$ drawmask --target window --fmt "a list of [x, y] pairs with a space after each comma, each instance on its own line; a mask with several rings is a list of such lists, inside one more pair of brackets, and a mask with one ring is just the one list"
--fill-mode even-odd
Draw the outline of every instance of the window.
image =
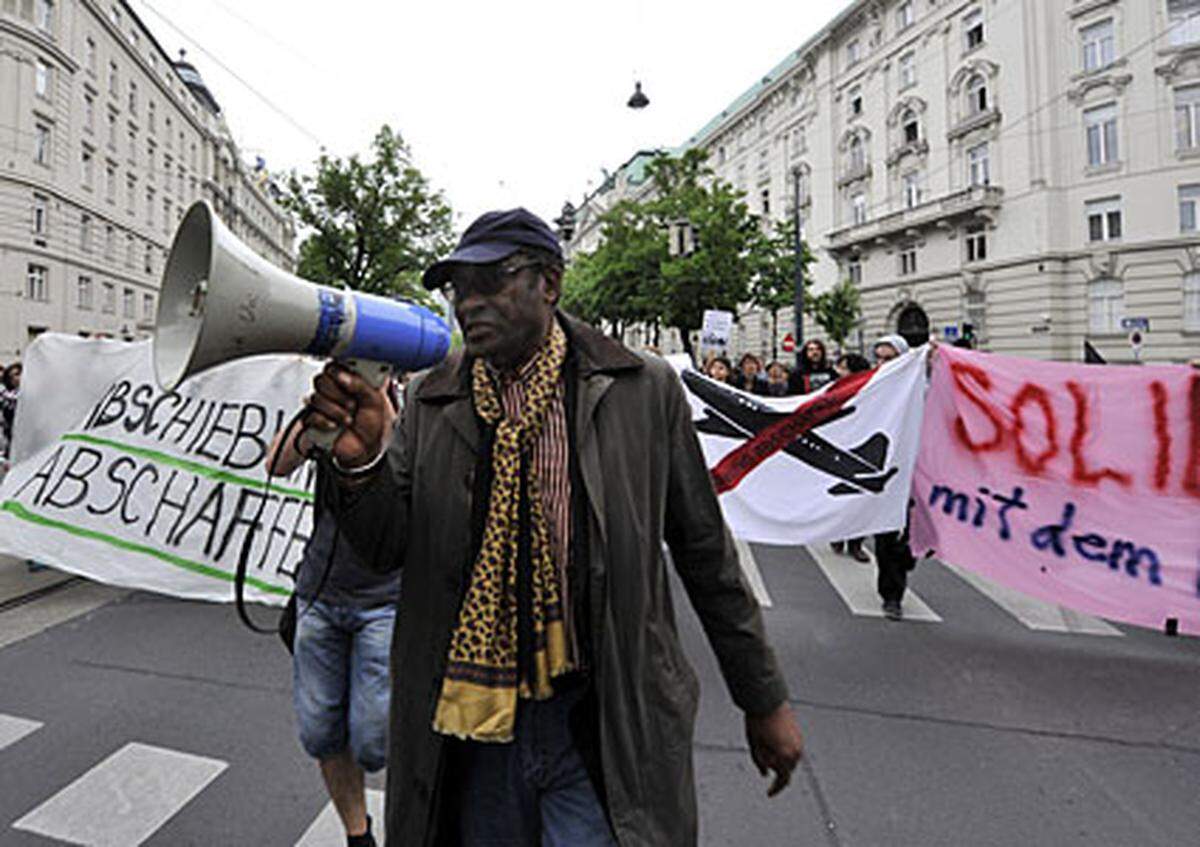
[[153, 139], [147, 138], [147, 159], [146, 163], [147, 173], [147, 179], [151, 181], [155, 180], [157, 171], [156, 166], [156, 145]]
[[913, 171], [903, 175], [902, 180], [903, 195], [905, 208], [912, 209], [921, 203], [921, 181], [919, 172]]
[[990, 184], [989, 144], [985, 142], [967, 149], [968, 177], [968, 186], [986, 186]]
[[145, 321], [151, 321], [155, 318], [154, 295], [150, 293], [144, 293], [142, 299], [142, 316]]
[[106, 200], [110, 203], [115, 203], [116, 177], [116, 166], [110, 162], [106, 164], [105, 175], [106, 181], [105, 188]]
[[[971, 330], [976, 338], [981, 338], [985, 335], [986, 313], [986, 289], [973, 284], [965, 290], [963, 300], [965, 319], [965, 324], [969, 324]], [[967, 327], [963, 326], [965, 335]]]
[[850, 90], [848, 99], [849, 107], [849, 118], [859, 117], [863, 112], [863, 99], [860, 87], [856, 86]]
[[847, 65], [851, 66], [857, 63], [860, 59], [860, 42], [855, 38], [846, 45], [846, 57]]
[[40, 302], [48, 302], [48, 267], [30, 263], [27, 267], [26, 296], [29, 300]]
[[1192, 271], [1185, 274], [1183, 278], [1183, 326], [1185, 330], [1194, 331], [1200, 331], [1200, 271]]
[[964, 238], [966, 257], [966, 262], [975, 262], [984, 261], [987, 257], [987, 242], [985, 229], [982, 224], [966, 226], [964, 234]]
[[50, 159], [51, 136], [49, 126], [39, 123], [35, 125], [34, 148], [34, 163], [49, 167]]
[[48, 233], [48, 199], [44, 195], [34, 194], [32, 210], [32, 231], [36, 243], [45, 245], [45, 239]]
[[54, 3], [50, 0], [38, 0], [37, 5], [37, 14], [36, 21], [39, 28], [43, 31], [48, 33], [52, 31], [54, 19]]
[[918, 142], [920, 134], [919, 125], [919, 120], [915, 111], [911, 109], [907, 109], [903, 114], [901, 118], [901, 122], [904, 144], [914, 144]]
[[94, 171], [94, 154], [92, 150], [88, 145], [84, 145], [81, 152], [81, 180], [84, 188], [91, 189], [93, 185]]
[[915, 54], [909, 51], [898, 58], [899, 88], [902, 90], [916, 83], [916, 71]]
[[127, 287], [123, 289], [122, 306], [122, 311], [123, 317], [131, 319], [135, 317], [135, 306], [134, 293], [133, 289]]
[[910, 247], [903, 249], [900, 253], [900, 275], [905, 276], [915, 274], [917, 270], [917, 255], [915, 247]]
[[1199, 231], [1198, 222], [1200, 218], [1200, 184], [1180, 186], [1178, 190], [1180, 227], [1181, 233], [1195, 233]]
[[109, 66], [109, 71], [108, 88], [111, 95], [116, 96], [118, 92], [118, 83], [119, 79], [118, 68], [116, 61], [110, 61]]
[[967, 110], [969, 116], [979, 115], [989, 110], [989, 102], [987, 84], [983, 76], [976, 74], [971, 77], [966, 86]]
[[173, 144], [172, 126], [172, 119], [168, 114], [164, 120], [166, 141], [166, 145], [169, 149]]
[[107, 259], [112, 260], [115, 258], [115, 227], [111, 224], [107, 224], [105, 234], [105, 255]]
[[726, 160], [726, 149], [724, 146], [720, 146], [718, 149], [717, 161], [718, 165], [723, 165]]
[[152, 100], [147, 103], [147, 121], [148, 131], [152, 133], [156, 131], [156, 103]]
[[82, 252], [89, 253], [92, 251], [91, 226], [91, 215], [82, 212], [80, 222], [80, 248]]
[[862, 280], [862, 267], [860, 258], [853, 258], [847, 264], [847, 278], [850, 283], [855, 286], [861, 286]]
[[1200, 41], [1200, 0], [1168, 0], [1167, 4], [1170, 27], [1169, 41], [1172, 46], [1182, 46], [1192, 44]]
[[966, 50], [972, 50], [984, 44], [984, 26], [982, 9], [975, 9], [966, 15], [963, 20], [964, 41]]
[[[759, 140], [768, 136], [768, 126], [766, 116], [764, 115], [759, 117], [758, 122], [758, 134]], [[181, 156], [184, 149], [184, 139], [181, 132], [180, 143], [180, 150]]]
[[1115, 48], [1114, 27], [1112, 19], [1107, 19], [1085, 27], [1080, 32], [1082, 43], [1082, 60], [1084, 72], [1093, 72], [1111, 66], [1115, 60]]
[[143, 269], [146, 274], [153, 274], [153, 247], [147, 243], [144, 250], [144, 256]]
[[1109, 104], [1084, 111], [1084, 117], [1089, 166], [1094, 167], [1118, 162], [1117, 112], [1115, 104]]
[[[769, 171], [769, 149], [764, 147], [759, 152], [757, 169], [760, 174]], [[182, 191], [182, 180], [181, 182], [181, 193]]]
[[764, 218], [770, 215], [770, 192], [768, 188], [761, 191], [761, 211]]
[[849, 148], [848, 165], [850, 174], [856, 174], [865, 170], [866, 166], [866, 160], [865, 147], [861, 138], [856, 136], [850, 140]]
[[163, 223], [164, 231], [169, 233], [171, 228], [172, 220], [171, 216], [172, 210], [172, 203], [169, 197], [163, 197]]
[[1177, 150], [1181, 151], [1190, 150], [1200, 150], [1200, 85], [1193, 85], [1176, 89], [1175, 96], [1176, 136]]
[[85, 40], [85, 64], [88, 71], [94, 75], [96, 71], [96, 59], [97, 55], [96, 48], [96, 41], [89, 35]]
[[146, 206], [147, 226], [153, 226], [155, 209], [155, 191], [151, 188], [147, 188], [146, 193]]
[[90, 277], [80, 275], [77, 281], [77, 292], [76, 305], [78, 309], [90, 311], [93, 307], [93, 296], [92, 281]]
[[103, 297], [102, 306], [103, 313], [111, 314], [115, 312], [115, 286], [111, 283], [105, 282], [102, 286]]
[[791, 132], [791, 151], [793, 155], [800, 155], [806, 148], [806, 132], [804, 126], [798, 126]]
[[132, 214], [135, 210], [136, 178], [134, 174], [131, 173], [126, 175], [126, 210]]
[[112, 150], [116, 149], [117, 116], [115, 112], [110, 110], [107, 115], [107, 145]]
[[132, 80], [129, 82], [128, 103], [129, 112], [133, 115], [137, 115], [138, 105], [138, 95], [136, 82]]
[[1120, 197], [1087, 202], [1086, 209], [1089, 241], [1095, 242], [1115, 240], [1121, 238], [1123, 227]]
[[738, 190], [744, 192], [746, 185], [746, 167], [744, 162], [738, 164], [736, 170], [735, 185]]
[[867, 222], [867, 199], [864, 192], [856, 192], [850, 197], [851, 213], [851, 218], [854, 225], [861, 225]]
[[1100, 334], [1121, 332], [1121, 320], [1124, 315], [1124, 307], [1123, 284], [1120, 280], [1112, 278], [1099, 278], [1088, 282], [1089, 332]]
[[128, 131], [128, 159], [131, 164], [136, 165], [137, 163], [137, 136], [136, 132], [131, 126]]
[[84, 94], [84, 129], [90, 133], [94, 131], [94, 98], [89, 94]]
[[896, 11], [896, 24], [898, 32], [906, 29], [914, 23], [914, 15], [913, 4], [910, 0], [906, 0], [899, 5]]
[[50, 65], [39, 59], [35, 63], [35, 92], [38, 97], [45, 99], [49, 99], [51, 95], [51, 87], [52, 69]]
[[131, 268], [135, 266], [135, 242], [133, 234], [127, 234], [126, 239], [126, 266]]

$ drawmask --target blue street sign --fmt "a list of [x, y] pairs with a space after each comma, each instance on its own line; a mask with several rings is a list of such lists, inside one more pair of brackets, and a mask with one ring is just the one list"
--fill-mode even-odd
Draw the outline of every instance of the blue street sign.
[[1149, 331], [1150, 327], [1150, 323], [1148, 317], [1127, 317], [1121, 319], [1121, 328], [1124, 330], [1136, 330]]
[[943, 336], [947, 339], [957, 339], [959, 336], [959, 328], [957, 324], [952, 324], [943, 326]]

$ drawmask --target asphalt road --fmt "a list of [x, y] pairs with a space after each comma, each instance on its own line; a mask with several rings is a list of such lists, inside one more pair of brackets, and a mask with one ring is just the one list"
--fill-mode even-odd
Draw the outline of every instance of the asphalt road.
[[[918, 566], [905, 623], [883, 621], [870, 591], [871, 569], [822, 552], [754, 546], [745, 564], [763, 602], [768, 629], [787, 676], [807, 743], [806, 762], [784, 794], [770, 801], [745, 749], [742, 726], [681, 589], [675, 595], [683, 636], [703, 686], [695, 753], [704, 845], [1192, 845], [1200, 839], [1200, 639], [1172, 638], [1028, 604], [971, 581], [935, 562]], [[17, 605], [0, 603], [0, 845], [18, 847], [86, 842], [106, 833], [110, 844], [189, 845], [338, 845], [319, 775], [295, 741], [290, 704], [290, 666], [278, 642], [243, 631], [231, 609], [73, 583]], [[53, 578], [35, 575], [29, 585], [40, 590]], [[22, 577], [9, 574], [8, 596]]]

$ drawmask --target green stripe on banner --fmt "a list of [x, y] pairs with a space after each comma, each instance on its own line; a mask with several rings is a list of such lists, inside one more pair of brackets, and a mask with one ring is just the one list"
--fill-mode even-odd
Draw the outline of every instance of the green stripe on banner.
[[[54, 519], [32, 512], [16, 501], [9, 500], [0, 505], [0, 510], [31, 523], [66, 532], [79, 537], [102, 542], [126, 551], [147, 555], [188, 571], [232, 583], [235, 575], [216, 568], [164, 551]], [[290, 589], [247, 576], [245, 583], [264, 592], [285, 596], [292, 594]]]
[[[264, 485], [261, 481], [215, 469], [202, 463], [179, 458], [163, 452], [84, 434], [69, 434], [62, 436], [61, 441], [74, 441], [112, 448], [137, 456], [154, 460], [165, 465], [177, 467], [208, 478], [241, 486], [261, 489]], [[313, 495], [305, 490], [271, 484], [270, 492], [296, 497], [307, 502], [313, 502]]]

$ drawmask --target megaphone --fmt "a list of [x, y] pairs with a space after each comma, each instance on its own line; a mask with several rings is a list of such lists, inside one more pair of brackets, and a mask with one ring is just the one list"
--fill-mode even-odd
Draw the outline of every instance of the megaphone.
[[164, 270], [153, 341], [154, 366], [159, 384], [169, 392], [193, 374], [234, 359], [258, 354], [298, 352], [339, 359], [379, 387], [394, 368], [403, 371], [421, 370], [443, 360], [450, 346], [450, 331], [442, 319], [422, 306], [316, 284], [279, 269], [259, 256], [229, 231], [205, 200], [191, 205], [176, 232]]

